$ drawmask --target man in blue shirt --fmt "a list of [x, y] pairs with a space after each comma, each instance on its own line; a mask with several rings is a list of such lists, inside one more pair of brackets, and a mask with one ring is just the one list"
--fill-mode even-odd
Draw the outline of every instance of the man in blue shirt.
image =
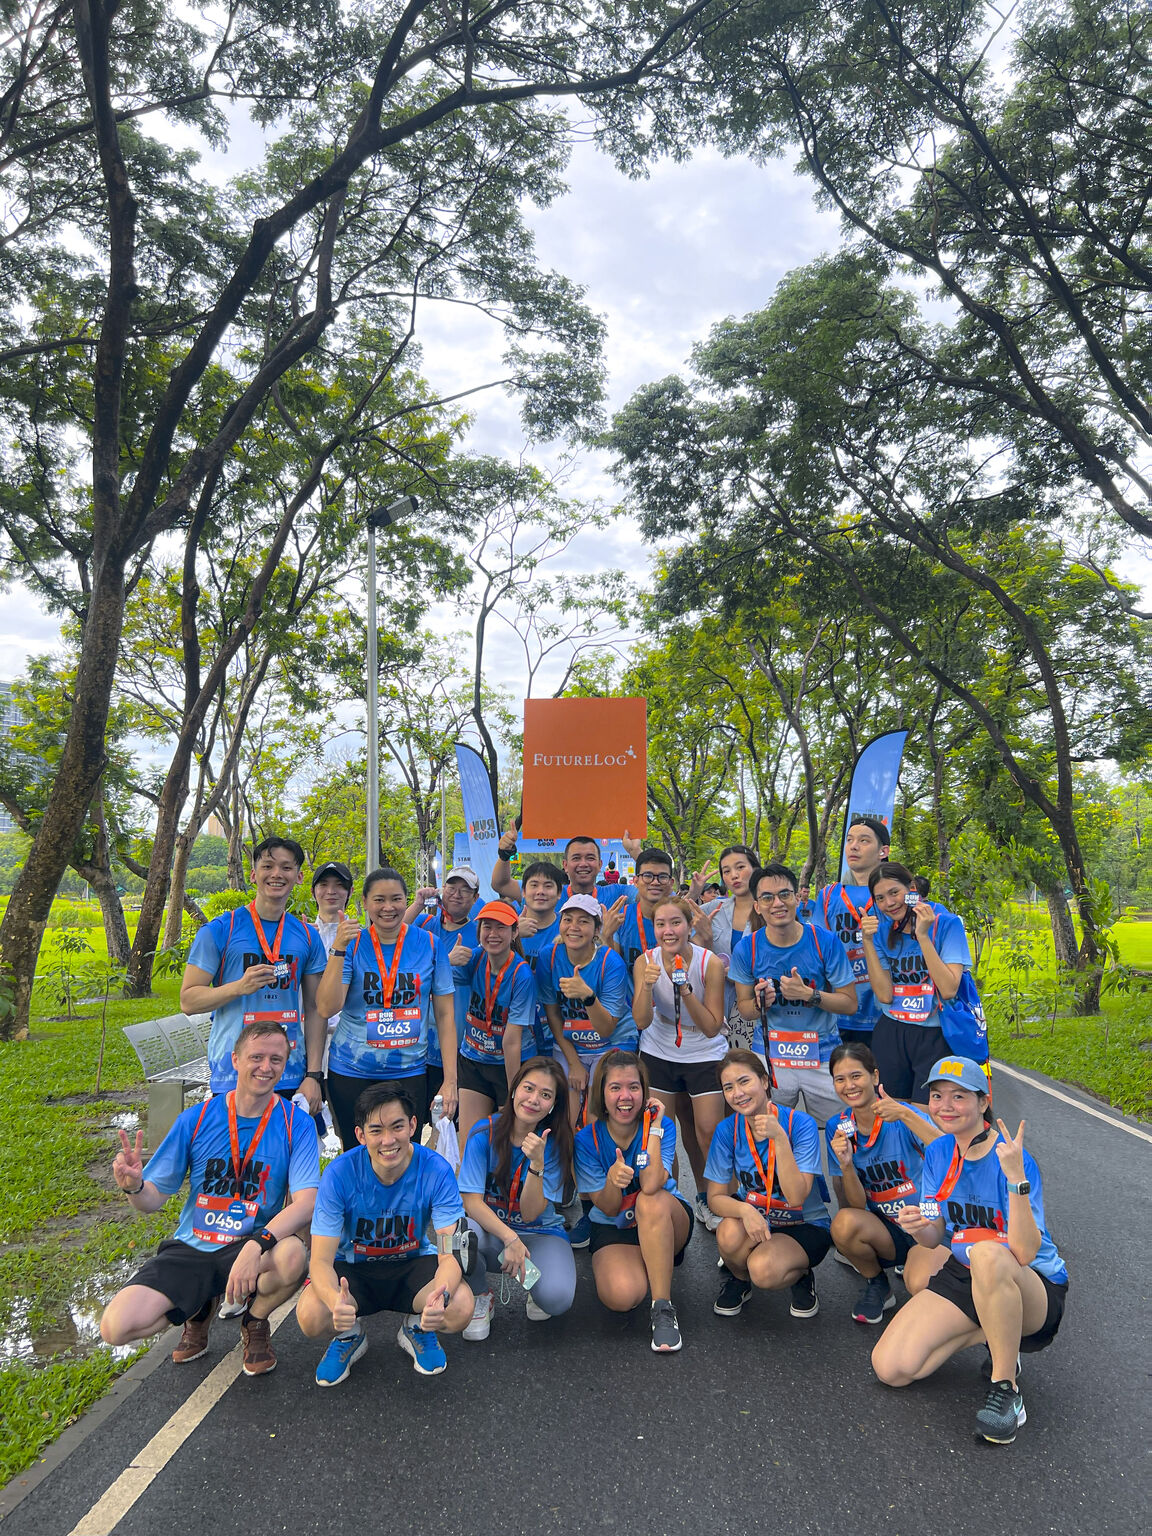
[[802, 1091], [806, 1110], [822, 1128], [831, 1115], [839, 1116], [842, 1106], [832, 1084], [827, 1062], [840, 1039], [836, 1019], [852, 1015], [857, 1005], [850, 963], [843, 949], [826, 930], [799, 922], [795, 915], [798, 892], [797, 875], [782, 864], [771, 863], [753, 874], [749, 885], [765, 927], [742, 938], [733, 951], [728, 977], [735, 983], [741, 1017], [757, 1022], [753, 1049], [766, 1057], [771, 1071], [774, 1103], [795, 1107]]
[[[335, 1333], [315, 1373], [318, 1386], [340, 1385], [368, 1346], [361, 1318], [386, 1309], [405, 1314], [396, 1339], [419, 1375], [435, 1375], [447, 1368], [438, 1333], [461, 1333], [473, 1318], [474, 1300], [452, 1242], [465, 1211], [453, 1171], [443, 1156], [413, 1141], [418, 1125], [411, 1098], [397, 1083], [374, 1083], [363, 1092], [354, 1109], [357, 1146], [332, 1162], [324, 1171], [313, 1217], [310, 1280], [297, 1305], [297, 1321], [306, 1337]], [[435, 1232], [435, 1243], [427, 1236], [430, 1223]]]
[[189, 1176], [189, 1192], [175, 1233], [110, 1301], [101, 1320], [101, 1337], [117, 1346], [154, 1335], [168, 1321], [185, 1325], [172, 1360], [181, 1365], [207, 1352], [209, 1326], [221, 1296], [234, 1314], [240, 1312], [246, 1375], [267, 1374], [277, 1364], [270, 1345], [269, 1314], [292, 1294], [304, 1273], [307, 1257], [301, 1235], [310, 1222], [319, 1176], [319, 1146], [310, 1118], [275, 1093], [289, 1056], [287, 1033], [280, 1025], [256, 1021], [244, 1027], [233, 1054], [236, 1088], [183, 1111], [147, 1164], [141, 1162], [142, 1132], [133, 1141], [121, 1130], [121, 1149], [113, 1164], [113, 1177], [134, 1210], [142, 1214], [158, 1211]]
[[316, 991], [328, 957], [318, 931], [288, 911], [293, 892], [303, 877], [304, 850], [294, 840], [272, 837], [259, 844], [253, 852], [254, 901], [206, 923], [195, 936], [181, 983], [180, 1006], [187, 1013], [212, 1013], [208, 1053], [212, 1092], [221, 1093], [235, 1085], [232, 1052], [242, 1029], [251, 1022], [273, 1022], [283, 1026], [290, 1042], [290, 1055], [279, 1088], [287, 1096], [302, 1091], [314, 1116], [321, 1110], [321, 1079], [328, 1023], [316, 1007]]

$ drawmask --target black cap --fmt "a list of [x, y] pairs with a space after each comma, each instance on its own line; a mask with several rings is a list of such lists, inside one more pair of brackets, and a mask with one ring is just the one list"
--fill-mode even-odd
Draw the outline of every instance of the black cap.
[[354, 881], [350, 870], [347, 865], [340, 862], [331, 861], [323, 864], [316, 869], [312, 876], [311, 887], [313, 891], [319, 881], [329, 876], [336, 876], [350, 893], [354, 887]]

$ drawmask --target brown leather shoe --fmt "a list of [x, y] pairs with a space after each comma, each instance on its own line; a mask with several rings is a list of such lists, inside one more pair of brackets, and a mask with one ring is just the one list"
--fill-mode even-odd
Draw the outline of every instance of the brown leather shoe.
[[185, 1321], [181, 1338], [172, 1355], [173, 1362], [177, 1364], [187, 1363], [201, 1357], [207, 1352], [210, 1326], [218, 1307], [218, 1299], [214, 1298], [200, 1312]]
[[241, 1325], [241, 1335], [243, 1343], [243, 1372], [250, 1377], [268, 1373], [275, 1369], [277, 1361], [270, 1343], [270, 1320], [249, 1316], [247, 1322]]

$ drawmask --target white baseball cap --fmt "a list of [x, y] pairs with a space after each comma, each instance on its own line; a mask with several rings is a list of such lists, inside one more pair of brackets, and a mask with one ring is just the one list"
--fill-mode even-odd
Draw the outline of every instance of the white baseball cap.
[[449, 870], [445, 880], [445, 884], [453, 879], [460, 879], [472, 889], [479, 891], [479, 879], [475, 871], [466, 866], [457, 866]]
[[601, 907], [599, 902], [595, 897], [585, 894], [574, 894], [569, 896], [560, 909], [561, 914], [569, 910], [578, 910], [599, 920], [601, 916]]

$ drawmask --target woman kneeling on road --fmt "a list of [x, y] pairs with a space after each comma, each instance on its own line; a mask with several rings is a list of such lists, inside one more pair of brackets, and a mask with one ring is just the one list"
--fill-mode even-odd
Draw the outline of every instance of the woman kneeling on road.
[[[913, 1239], [899, 1226], [899, 1214], [906, 1204], [918, 1205], [923, 1149], [942, 1133], [911, 1106], [885, 1095], [870, 1047], [857, 1041], [836, 1047], [829, 1062], [834, 1088], [847, 1107], [840, 1120], [828, 1120], [825, 1130], [832, 1165], [839, 1167], [843, 1202], [830, 1223], [833, 1243], [866, 1281], [850, 1314], [857, 1323], [880, 1324], [885, 1311], [897, 1305], [885, 1271], [891, 1267], [902, 1273], [909, 1256], [915, 1269], [918, 1254], [929, 1260], [928, 1250], [917, 1250]], [[924, 1266], [923, 1282], [927, 1282], [931, 1261]]]
[[926, 1084], [932, 1118], [944, 1134], [925, 1150], [920, 1203], [903, 1207], [899, 1224], [924, 1248], [946, 1244], [951, 1251], [944, 1265], [895, 1317], [872, 1352], [872, 1364], [881, 1381], [897, 1388], [929, 1376], [957, 1351], [984, 1342], [990, 1354], [991, 1386], [975, 1420], [978, 1433], [993, 1443], [1010, 1444], [1027, 1417], [1018, 1384], [1019, 1354], [1045, 1349], [1059, 1330], [1068, 1287], [1067, 1269], [1045, 1227], [1039, 1167], [1023, 1147], [1024, 1121], [1013, 1138], [1000, 1120], [998, 1135], [986, 1116], [989, 1102], [983, 1068], [965, 1057], [944, 1057], [931, 1069]]
[[[487, 1270], [515, 1277], [528, 1290], [527, 1319], [540, 1322], [570, 1310], [574, 1297], [576, 1278], [574, 1256], [558, 1209], [572, 1159], [572, 1134], [568, 1117], [568, 1089], [563, 1067], [551, 1058], [536, 1056], [523, 1063], [513, 1080], [509, 1098], [500, 1114], [477, 1122], [468, 1134], [458, 1178], [466, 1213], [478, 1233], [480, 1258]], [[493, 1292], [477, 1291], [473, 1318], [464, 1332], [465, 1340], [487, 1339], [494, 1307]]]
[[593, 1273], [599, 1298], [611, 1310], [624, 1313], [640, 1305], [651, 1292], [651, 1348], [658, 1353], [679, 1351], [682, 1341], [670, 1291], [673, 1267], [680, 1263], [693, 1231], [692, 1210], [680, 1195], [671, 1171], [676, 1155], [675, 1123], [665, 1118], [662, 1102], [650, 1094], [647, 1071], [635, 1052], [613, 1049], [598, 1062], [588, 1100], [592, 1120], [576, 1136], [575, 1173], [577, 1189], [591, 1201], [591, 1246]]

